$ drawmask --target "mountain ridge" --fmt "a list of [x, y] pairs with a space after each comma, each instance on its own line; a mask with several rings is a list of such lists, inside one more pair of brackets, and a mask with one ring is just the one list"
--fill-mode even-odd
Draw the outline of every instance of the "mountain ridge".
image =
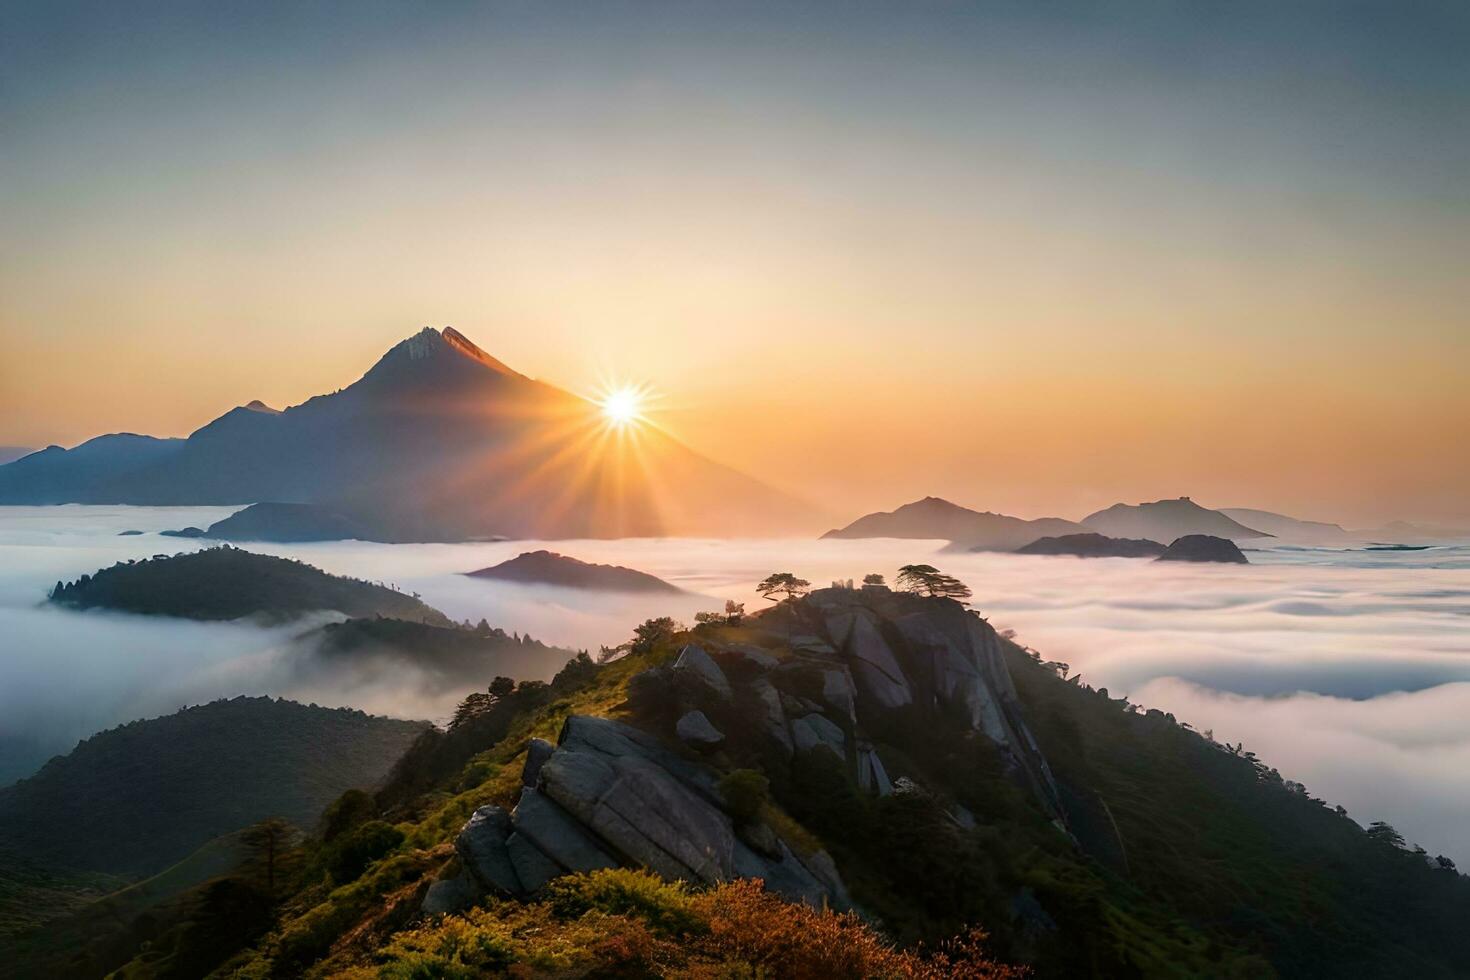
[[68, 451], [56, 447], [0, 467], [0, 504], [84, 503], [177, 505], [280, 503], [321, 505], [347, 515], [388, 541], [455, 541], [503, 537], [546, 539], [724, 533], [772, 533], [810, 525], [812, 507], [745, 474], [713, 461], [650, 423], [612, 438], [597, 406], [578, 396], [517, 373], [451, 328], [426, 328], [392, 346], [353, 384], [276, 412], [239, 405], [182, 439], [163, 440], [123, 434], [100, 437]]

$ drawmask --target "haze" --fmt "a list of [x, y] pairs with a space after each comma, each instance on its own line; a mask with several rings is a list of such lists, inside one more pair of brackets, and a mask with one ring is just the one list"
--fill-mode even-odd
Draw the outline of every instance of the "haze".
[[[479, 619], [559, 645], [592, 650], [624, 641], [645, 617], [674, 614], [685, 621], [732, 598], [758, 606], [752, 585], [774, 568], [791, 569], [819, 584], [928, 558], [960, 576], [975, 589], [975, 608], [1050, 659], [1065, 661], [1089, 683], [1245, 746], [1326, 801], [1345, 805], [1360, 823], [1384, 818], [1429, 849], [1470, 861], [1470, 839], [1463, 817], [1470, 799], [1463, 775], [1470, 753], [1470, 548], [1407, 553], [1252, 551], [1252, 566], [1159, 565], [1125, 559], [1036, 558], [1003, 554], [937, 554], [941, 541], [649, 540], [563, 541], [544, 545], [585, 560], [625, 563], [689, 589], [689, 596], [621, 595], [496, 583], [459, 574], [543, 546], [535, 541], [452, 545], [384, 545], [359, 542], [248, 546], [250, 550], [295, 556], [331, 572], [394, 582], [456, 618]], [[0, 634], [12, 640], [0, 665], [0, 755], [9, 752], [13, 779], [22, 757], [32, 766], [99, 729], [217, 697], [271, 694], [407, 717], [446, 717], [463, 691], [428, 693], [411, 669], [385, 672], [357, 668], [303, 676], [286, 655], [309, 623], [267, 630], [245, 623], [204, 623], [36, 607], [50, 584], [120, 560], [199, 546], [153, 535], [117, 537], [117, 531], [209, 523], [228, 508], [0, 507]]]
[[1470, 516], [1470, 394], [1461, 377], [1470, 354], [1467, 199], [1470, 14], [1462, 3], [1417, 3], [1418, 17], [1348, 15], [1337, 3], [1114, 7], [1015, 4], [829, 5], [356, 5], [351, 21], [315, 7], [9, 3], [0, 17], [0, 445], [71, 444], [108, 430], [180, 435], [255, 397], [280, 407], [351, 383], [385, 349], [423, 324], [454, 324], [518, 370], [584, 394], [617, 382], [646, 383], [660, 394], [648, 413], [690, 445], [848, 517], [930, 493], [1019, 516], [1079, 516], [1104, 505], [1182, 494], [1363, 526], [1395, 518], [1453, 521]]

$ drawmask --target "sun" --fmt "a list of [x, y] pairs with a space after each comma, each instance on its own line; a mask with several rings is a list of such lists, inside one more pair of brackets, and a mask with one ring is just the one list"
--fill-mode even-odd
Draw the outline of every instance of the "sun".
[[643, 391], [630, 386], [616, 389], [605, 396], [599, 403], [604, 417], [609, 424], [620, 427], [625, 426], [640, 420], [644, 399]]

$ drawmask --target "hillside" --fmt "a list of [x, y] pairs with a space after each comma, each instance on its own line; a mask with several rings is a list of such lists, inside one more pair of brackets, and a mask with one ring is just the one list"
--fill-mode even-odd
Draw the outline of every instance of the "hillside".
[[376, 717], [348, 709], [331, 709], [266, 698], [236, 698], [181, 710], [173, 715], [130, 723], [85, 739], [70, 754], [53, 759], [36, 774], [0, 791], [0, 837], [7, 849], [35, 865], [139, 877], [161, 870], [212, 839], [275, 815], [304, 827], [313, 827], [324, 806], [347, 788], [374, 786], [425, 727], [425, 723]]
[[1242, 524], [1219, 512], [1202, 507], [1186, 497], [1133, 505], [1118, 504], [1083, 518], [1084, 530], [1093, 530], [1112, 537], [1141, 538], [1162, 542], [1170, 542], [1187, 535], [1209, 535], [1238, 541], [1271, 537], [1271, 535]]
[[209, 620], [230, 620], [252, 615], [273, 620], [288, 619], [313, 611], [336, 611], [354, 617], [385, 616], [449, 626], [449, 619], [417, 598], [378, 584], [332, 575], [299, 561], [252, 553], [226, 545], [201, 551], [120, 563], [69, 583], [59, 583], [48, 598], [51, 603], [77, 609], [99, 608], [135, 613]]
[[547, 645], [528, 636], [511, 635], [483, 624], [478, 628], [443, 626], [386, 618], [364, 618], [329, 624], [300, 638], [298, 659], [294, 664], [299, 679], [309, 680], [314, 672], [337, 677], [345, 670], [374, 675], [400, 670], [405, 678], [412, 677], [412, 693], [430, 696], [459, 693], [483, 686], [494, 676], [506, 676], [521, 680], [549, 680], [577, 652]]
[[1082, 532], [1088, 530], [1075, 523], [1057, 518], [1027, 520], [1000, 514], [973, 511], [937, 497], [928, 497], [902, 506], [891, 512], [879, 512], [863, 516], [845, 527], [828, 531], [821, 537], [835, 539], [880, 538], [906, 538], [948, 540], [956, 550], [1012, 551], [1042, 537]]
[[577, 589], [623, 592], [681, 592], [678, 587], [647, 573], [621, 566], [589, 563], [548, 551], [542, 550], [521, 554], [497, 565], [466, 573], [470, 577], [529, 584], [544, 584]]
[[1302, 520], [1266, 511], [1249, 508], [1220, 508], [1218, 512], [1240, 523], [1273, 536], [1284, 543], [1325, 546], [1349, 546], [1362, 540], [1336, 524]]
[[213, 539], [231, 541], [302, 542], [352, 539], [371, 540], [378, 536], [369, 526], [354, 518], [326, 507], [304, 504], [263, 502], [251, 505], [209, 526], [203, 536]]
[[452, 328], [426, 328], [391, 348], [354, 384], [278, 412], [261, 405], [240, 406], [178, 441], [127, 435], [104, 436], [68, 451], [55, 447], [0, 467], [0, 504], [119, 503], [163, 505], [248, 504], [264, 501], [317, 505], [347, 517], [353, 526], [386, 541], [455, 541], [496, 537], [555, 538], [757, 533], [811, 528], [813, 513], [807, 505], [695, 452], [652, 424], [635, 429], [637, 466], [629, 466], [627, 441], [610, 439], [598, 405], [506, 367]]
[[[989, 957], [1030, 966], [1037, 976], [1463, 976], [1470, 970], [1469, 881], [1376, 825], [1369, 832], [1237, 746], [1220, 745], [1156, 711], [1145, 711], [1078, 682], [951, 601], [869, 590], [824, 589], [735, 624], [709, 624], [687, 633], [650, 623], [622, 658], [603, 666], [576, 660], [547, 685], [525, 684], [467, 703], [455, 727], [421, 738], [373, 800], [355, 799], [344, 839], [376, 840], [373, 860], [334, 876], [330, 890], [308, 876], [279, 908], [277, 925], [223, 968], [221, 976], [475, 975], [518, 964], [524, 973], [655, 975], [698, 968], [714, 975], [850, 975], [864, 972], [871, 928], [835, 913], [850, 904], [903, 946], [985, 928]], [[763, 877], [774, 894], [832, 908], [770, 905], [720, 882], [744, 875]], [[944, 967], [924, 959], [903, 968], [909, 976], [1001, 976], [998, 967]], [[672, 889], [608, 866], [646, 867], [693, 884]], [[309, 842], [303, 861], [324, 861], [340, 844]], [[421, 914], [459, 910], [441, 921]]]

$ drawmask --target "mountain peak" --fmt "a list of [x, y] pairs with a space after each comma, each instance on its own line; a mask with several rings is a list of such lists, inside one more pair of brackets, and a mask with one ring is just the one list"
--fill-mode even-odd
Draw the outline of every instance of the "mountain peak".
[[254, 399], [242, 406], [242, 408], [248, 411], [273, 415], [280, 414], [280, 410], [275, 409], [269, 406], [259, 399]]
[[519, 377], [519, 374], [486, 352], [452, 327], [446, 326], [441, 330], [431, 327], [426, 327], [397, 345], [385, 355], [385, 360], [397, 354], [411, 361], [422, 361], [450, 355], [458, 355], [469, 359], [500, 374]]

